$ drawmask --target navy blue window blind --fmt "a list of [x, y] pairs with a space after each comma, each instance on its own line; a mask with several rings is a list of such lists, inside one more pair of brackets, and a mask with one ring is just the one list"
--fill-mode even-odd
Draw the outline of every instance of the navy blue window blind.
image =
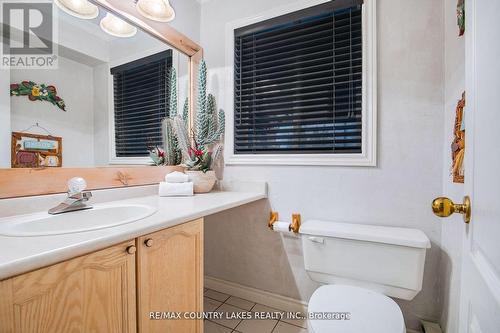
[[167, 115], [169, 101], [167, 73], [172, 66], [172, 51], [169, 50], [112, 68], [110, 72], [113, 76], [114, 90], [114, 112], [116, 157], [139, 157], [148, 156], [148, 146], [162, 146], [162, 135], [161, 122]]
[[310, 154], [361, 153], [362, 141], [362, 0], [337, 0], [234, 30], [234, 49], [234, 150], [235, 154]]

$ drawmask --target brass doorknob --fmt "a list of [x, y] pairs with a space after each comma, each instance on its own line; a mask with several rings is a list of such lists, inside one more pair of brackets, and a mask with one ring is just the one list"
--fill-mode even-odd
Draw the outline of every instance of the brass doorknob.
[[136, 251], [136, 246], [132, 245], [130, 247], [129, 245], [126, 249], [126, 252], [129, 254], [134, 254]]
[[463, 218], [465, 223], [469, 223], [471, 219], [471, 206], [470, 199], [467, 195], [464, 198], [463, 204], [457, 204], [453, 203], [453, 201], [448, 198], [444, 197], [439, 197], [433, 200], [432, 207], [434, 214], [440, 217], [448, 217], [454, 213], [458, 213], [463, 214]]
[[153, 239], [149, 238], [150, 239], [146, 239], [144, 242], [145, 246], [148, 247], [152, 247], [153, 245]]

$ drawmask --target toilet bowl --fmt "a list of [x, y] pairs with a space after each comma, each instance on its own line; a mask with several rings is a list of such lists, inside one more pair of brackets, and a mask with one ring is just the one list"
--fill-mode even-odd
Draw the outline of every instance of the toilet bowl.
[[308, 319], [308, 328], [310, 333], [358, 333], [362, 332], [379, 333], [405, 333], [406, 330], [402, 313], [398, 305], [390, 298], [382, 294], [363, 288], [344, 285], [326, 285], [317, 289], [312, 296], [309, 302], [308, 311], [310, 315], [316, 317]]
[[305, 268], [311, 279], [325, 285], [315, 291], [309, 301], [308, 310], [308, 320], [310, 333], [358, 333], [362, 332], [379, 333], [406, 333], [404, 319], [400, 308], [391, 297], [407, 300], [412, 299], [421, 291], [426, 252], [430, 245], [430, 240], [421, 230], [415, 229], [311, 220], [305, 222], [300, 228]]

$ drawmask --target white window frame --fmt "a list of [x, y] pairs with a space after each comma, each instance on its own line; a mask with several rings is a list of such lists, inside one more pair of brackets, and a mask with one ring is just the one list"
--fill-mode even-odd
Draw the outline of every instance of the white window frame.
[[377, 41], [376, 18], [376, 0], [366, 0], [362, 8], [363, 71], [362, 76], [363, 83], [362, 94], [362, 153], [356, 154], [262, 154], [258, 155], [250, 154], [235, 154], [234, 149], [234, 31], [239, 28], [260, 22], [327, 2], [327, 0], [305, 0], [276, 8], [258, 15], [231, 22], [226, 25], [226, 55], [225, 59], [227, 92], [225, 96], [226, 124], [225, 148], [224, 152], [226, 165], [314, 165], [347, 166], [376, 166], [377, 140]]
[[[114, 86], [113, 77], [110, 73], [111, 68], [121, 65], [170, 49], [169, 47], [159, 46], [159, 47], [151, 49], [139, 55], [126, 56], [118, 61], [110, 62], [108, 72], [108, 119], [109, 127], [108, 131], [109, 135], [109, 165], [152, 165], [153, 161], [148, 157], [117, 157], [116, 152], [114, 106]], [[178, 52], [174, 49], [172, 49], [172, 66], [178, 71], [180, 58]]]

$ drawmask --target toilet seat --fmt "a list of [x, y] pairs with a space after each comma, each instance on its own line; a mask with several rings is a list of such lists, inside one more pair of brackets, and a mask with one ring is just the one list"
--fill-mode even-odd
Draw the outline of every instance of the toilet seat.
[[331, 313], [336, 312], [343, 313], [347, 312], [351, 314], [349, 320], [322, 320], [310, 318], [308, 322], [309, 331], [315, 333], [358, 333], [362, 332], [379, 333], [405, 333], [406, 330], [402, 313], [398, 305], [390, 298], [382, 294], [366, 289], [358, 287], [343, 285], [326, 285], [317, 289], [313, 294], [309, 302], [308, 311], [311, 315], [315, 313]]

